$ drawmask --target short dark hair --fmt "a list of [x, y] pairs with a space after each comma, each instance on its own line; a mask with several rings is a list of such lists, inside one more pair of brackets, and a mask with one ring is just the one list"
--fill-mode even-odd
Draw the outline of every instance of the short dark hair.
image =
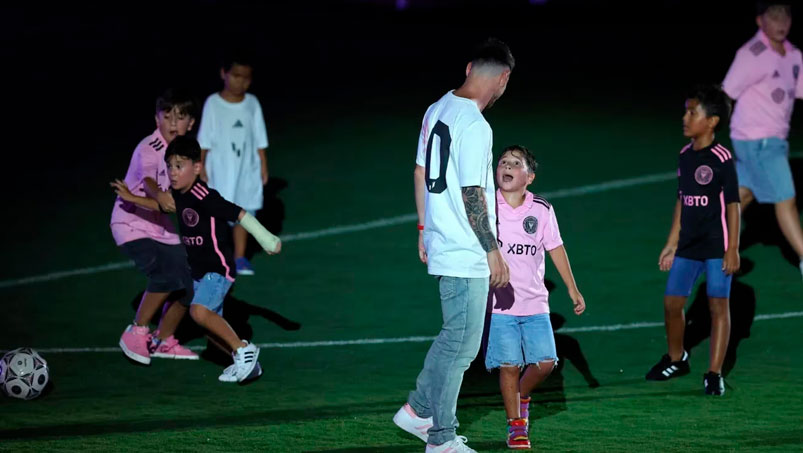
[[181, 157], [192, 160], [194, 162], [201, 162], [201, 149], [199, 144], [195, 138], [188, 136], [177, 136], [169, 144], [165, 152], [165, 161], [169, 160], [171, 156]]
[[221, 66], [224, 72], [229, 72], [235, 64], [236, 65], [247, 66], [253, 68], [253, 59], [250, 54], [250, 52], [242, 51], [227, 53], [221, 60]]
[[535, 173], [538, 167], [538, 163], [535, 158], [534, 154], [526, 147], [522, 145], [514, 144], [515, 145], [510, 145], [504, 148], [502, 152], [502, 156], [508, 152], [518, 151], [522, 156], [525, 162], [529, 172]]
[[155, 113], [158, 114], [161, 112], [169, 112], [173, 110], [173, 108], [177, 108], [180, 113], [196, 118], [196, 108], [197, 104], [194, 98], [189, 92], [182, 90], [177, 90], [172, 88], [168, 88], [157, 98], [155, 106]]
[[719, 130], [722, 125], [728, 122], [731, 113], [732, 103], [731, 99], [724, 92], [719, 85], [697, 85], [690, 90], [685, 99], [695, 99], [699, 102], [706, 114], [706, 117], [718, 116], [720, 119], [714, 130]]
[[783, 8], [787, 15], [791, 16], [792, 12], [792, 1], [757, 1], [756, 4], [756, 12], [758, 17], [764, 14], [771, 8], [778, 7]]
[[495, 38], [489, 38], [478, 46], [475, 50], [472, 56], [471, 62], [473, 66], [481, 66], [487, 64], [505, 66], [512, 71], [515, 66], [515, 60], [508, 46], [500, 40]]

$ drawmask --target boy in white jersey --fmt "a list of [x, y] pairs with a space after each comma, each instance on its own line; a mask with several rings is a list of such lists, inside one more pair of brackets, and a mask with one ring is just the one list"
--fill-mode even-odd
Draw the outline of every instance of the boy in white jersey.
[[545, 261], [545, 249], [549, 253], [568, 290], [576, 314], [580, 315], [585, 310], [585, 302], [576, 285], [559, 230], [554, 210], [545, 199], [528, 191], [526, 187], [534, 181], [537, 164], [532, 153], [525, 146], [513, 145], [505, 148], [496, 168], [498, 242], [510, 269], [510, 283], [507, 287], [491, 289], [489, 303], [492, 312], [486, 357], [486, 369], [500, 369], [500, 386], [508, 421], [507, 446], [512, 449], [526, 449], [531, 447], [528, 435], [528, 416], [531, 391], [545, 380], [556, 365], [557, 358], [553, 332], [549, 317], [548, 291], [544, 283]]
[[[202, 170], [201, 179], [215, 189], [227, 200], [240, 206], [254, 217], [263, 205], [263, 186], [268, 182], [268, 166], [266, 154], [268, 139], [261, 106], [256, 96], [247, 92], [252, 80], [253, 68], [249, 60], [243, 56], [227, 57], [219, 74], [224, 84], [221, 92], [210, 95], [204, 104], [198, 137], [202, 150]], [[233, 224], [234, 255], [237, 274], [242, 275], [253, 275], [254, 271], [245, 255], [248, 233], [238, 224]]]
[[419, 257], [428, 267], [428, 273], [438, 279], [443, 324], [440, 333], [431, 346], [416, 382], [416, 389], [409, 394], [408, 400], [392, 419], [399, 427], [427, 442], [426, 453], [454, 453], [475, 451], [465, 445], [465, 437], [457, 435], [456, 404], [464, 373], [479, 351], [489, 284], [494, 287], [506, 285], [509, 279], [508, 270], [496, 241], [495, 201], [492, 165], [492, 130], [481, 112], [503, 95], [515, 63], [509, 48], [501, 41], [490, 39], [478, 48], [466, 69], [466, 79], [461, 87], [446, 94], [428, 108], [422, 124], [414, 174], [416, 204], [419, 221]]

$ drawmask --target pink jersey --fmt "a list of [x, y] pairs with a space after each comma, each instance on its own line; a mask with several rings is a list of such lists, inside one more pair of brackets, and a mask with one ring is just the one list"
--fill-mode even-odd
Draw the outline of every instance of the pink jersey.
[[[168, 215], [158, 211], [152, 211], [124, 201], [118, 197], [115, 201], [110, 224], [115, 242], [119, 245], [139, 239], [152, 239], [165, 244], [180, 244], [179, 238], [174, 225]], [[155, 180], [162, 191], [170, 190], [170, 182], [166, 164], [164, 160], [167, 144], [158, 129], [154, 133], [143, 139], [134, 150], [125, 179], [127, 186], [134, 195], [147, 196], [144, 190], [144, 179], [149, 177]]]
[[505, 288], [493, 289], [492, 294], [492, 313], [522, 316], [549, 313], [548, 292], [544, 284], [545, 262], [545, 251], [551, 251], [563, 244], [560, 234], [554, 210], [545, 199], [528, 191], [523, 204], [517, 208], [513, 208], [507, 203], [499, 190], [497, 190], [498, 228], [498, 239], [504, 258], [510, 268], [510, 284]]
[[737, 51], [736, 56], [723, 82], [723, 90], [732, 98], [737, 100], [731, 120], [731, 138], [737, 140], [755, 140], [772, 137], [787, 138], [795, 98], [803, 98], [803, 89], [800, 74], [803, 58], [801, 52], [788, 41], [783, 42], [786, 53], [783, 57], [771, 47], [770, 41], [760, 29], [757, 34]]

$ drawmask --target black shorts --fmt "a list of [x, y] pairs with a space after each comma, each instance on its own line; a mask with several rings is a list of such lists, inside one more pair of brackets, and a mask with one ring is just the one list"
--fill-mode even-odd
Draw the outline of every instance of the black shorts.
[[176, 300], [189, 307], [193, 297], [193, 283], [187, 259], [187, 255], [183, 245], [178, 244], [172, 245], [166, 244], [150, 239], [139, 239], [122, 244], [120, 247], [127, 256], [133, 260], [136, 266], [148, 279], [147, 292], [177, 292], [168, 300]]

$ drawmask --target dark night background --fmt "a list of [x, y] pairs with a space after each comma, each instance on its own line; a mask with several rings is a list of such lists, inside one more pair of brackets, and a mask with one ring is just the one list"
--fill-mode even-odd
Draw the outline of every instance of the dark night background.
[[[288, 130], [303, 123], [313, 124], [322, 118], [401, 111], [420, 117], [427, 106], [450, 88], [459, 86], [471, 47], [489, 35], [508, 42], [518, 62], [505, 98], [510, 108], [537, 109], [546, 102], [573, 113], [589, 110], [617, 112], [676, 111], [678, 123], [665, 125], [679, 129], [683, 93], [696, 82], [721, 82], [737, 48], [756, 32], [754, 2], [710, 1], [591, 2], [551, 0], [542, 4], [508, 0], [491, 2], [409, 1], [407, 9], [397, 10], [394, 1], [298, 2], [227, 2], [210, 0], [95, 4], [28, 4], [2, 7], [2, 54], [5, 84], [5, 182], [12, 188], [11, 211], [25, 217], [38, 216], [42, 207], [107, 190], [106, 180], [123, 175], [133, 146], [153, 129], [153, 100], [165, 86], [186, 86], [202, 101], [209, 94], [220, 89], [218, 56], [228, 49], [247, 49], [255, 55], [256, 69], [251, 90], [262, 102], [273, 152], [280, 153]], [[410, 128], [410, 146], [413, 150], [418, 129]], [[795, 43], [799, 30], [793, 26], [790, 40]], [[57, 188], [58, 197], [46, 197]]]

